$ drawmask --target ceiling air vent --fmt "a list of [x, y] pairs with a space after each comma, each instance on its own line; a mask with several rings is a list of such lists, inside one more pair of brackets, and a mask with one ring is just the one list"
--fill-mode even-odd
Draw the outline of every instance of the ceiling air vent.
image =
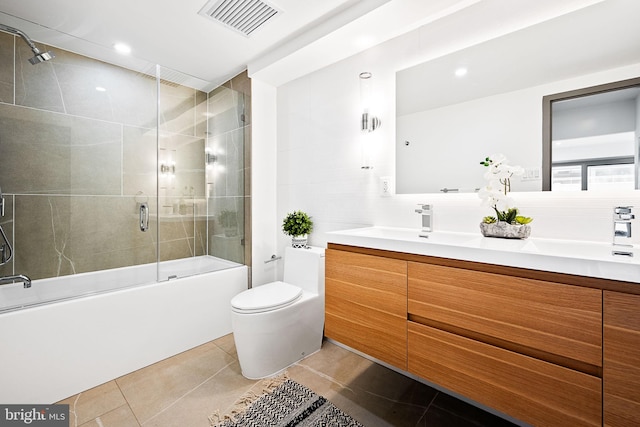
[[247, 36], [262, 26], [270, 19], [280, 12], [261, 0], [211, 0], [200, 10], [199, 14], [213, 19]]

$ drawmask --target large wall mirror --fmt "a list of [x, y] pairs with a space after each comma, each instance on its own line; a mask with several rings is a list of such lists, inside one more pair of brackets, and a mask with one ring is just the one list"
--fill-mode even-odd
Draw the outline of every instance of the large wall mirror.
[[[452, 192], [471, 192], [484, 184], [484, 168], [478, 164], [484, 157], [496, 153], [503, 153], [514, 164], [525, 168], [525, 176], [512, 181], [512, 191], [538, 191], [551, 189], [551, 160], [557, 163], [564, 159], [564, 165], [554, 164], [557, 176], [567, 178], [553, 189], [583, 189], [582, 174], [578, 185], [577, 170], [587, 163], [580, 153], [568, 155], [570, 145], [583, 154], [590, 143], [593, 148], [596, 139], [558, 142], [555, 149], [550, 144], [543, 150], [543, 97], [634, 78], [640, 76], [640, 26], [636, 22], [640, 12], [640, 0], [605, 0], [571, 13], [428, 61], [396, 72], [396, 192], [401, 194]], [[633, 146], [637, 145], [638, 135], [636, 131], [619, 131], [624, 140], [598, 147], [610, 152], [589, 155], [594, 164], [615, 157], [618, 165], [610, 168], [609, 175], [629, 173], [629, 161], [633, 156], [635, 169], [638, 149], [629, 154], [630, 136], [635, 132]], [[552, 127], [559, 130], [570, 116], [571, 105], [556, 98], [555, 108], [562, 119]], [[619, 112], [609, 111], [608, 116], [612, 125], [621, 118]], [[633, 104], [632, 91], [621, 103]], [[640, 123], [636, 107], [635, 123]], [[633, 188], [637, 188], [637, 178], [633, 178]]]

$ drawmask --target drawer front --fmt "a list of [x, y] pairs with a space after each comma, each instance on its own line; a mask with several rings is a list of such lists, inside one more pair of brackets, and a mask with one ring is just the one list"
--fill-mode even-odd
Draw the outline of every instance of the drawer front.
[[636, 426], [640, 424], [640, 296], [604, 291], [604, 298], [604, 404], [604, 426]]
[[457, 393], [535, 426], [600, 426], [602, 417], [601, 400], [601, 380], [595, 377], [532, 358], [416, 323], [408, 322], [408, 371]]
[[496, 274], [428, 264], [408, 262], [408, 313], [431, 321], [469, 331], [535, 351], [580, 361], [597, 367], [602, 367], [602, 290]]
[[326, 253], [325, 335], [346, 345], [392, 365], [406, 369], [406, 324], [407, 294], [406, 261], [396, 260], [328, 249]]

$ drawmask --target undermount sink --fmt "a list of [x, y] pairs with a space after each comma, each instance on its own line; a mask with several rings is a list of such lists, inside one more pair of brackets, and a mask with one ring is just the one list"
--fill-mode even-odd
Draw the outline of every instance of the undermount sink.
[[437, 231], [426, 233], [425, 237], [420, 236], [420, 230], [415, 229], [388, 227], [368, 227], [327, 233], [330, 234], [338, 234], [346, 236], [351, 236], [364, 238], [396, 240], [414, 242], [424, 242], [440, 244], [452, 244], [456, 245], [465, 243], [469, 244], [475, 240], [479, 241], [480, 237], [470, 233], [464, 233]]

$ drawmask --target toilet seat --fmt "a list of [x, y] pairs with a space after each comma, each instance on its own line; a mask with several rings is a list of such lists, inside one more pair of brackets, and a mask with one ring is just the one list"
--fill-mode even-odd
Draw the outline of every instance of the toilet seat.
[[239, 313], [260, 313], [274, 310], [288, 306], [292, 304], [301, 298], [303, 292], [301, 288], [281, 281], [277, 281], [244, 291], [232, 298], [231, 302], [232, 310]]

